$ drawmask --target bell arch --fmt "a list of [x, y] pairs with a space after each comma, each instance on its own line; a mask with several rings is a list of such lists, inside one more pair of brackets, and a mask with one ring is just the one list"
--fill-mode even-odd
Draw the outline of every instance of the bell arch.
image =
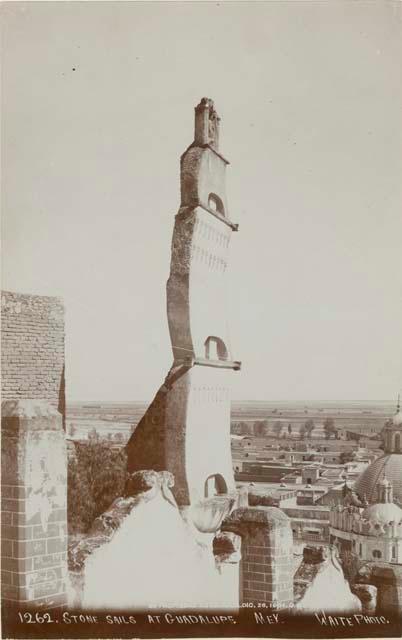
[[210, 336], [204, 341], [205, 351], [205, 358], [211, 360], [228, 360], [228, 351], [224, 341], [216, 336]]
[[213, 474], [208, 476], [205, 482], [204, 487], [204, 494], [205, 498], [206, 498], [218, 495], [226, 494], [228, 491], [226, 482], [224, 478], [221, 474]]
[[208, 208], [219, 213], [224, 216], [225, 215], [225, 211], [223, 202], [221, 198], [214, 193], [210, 193], [208, 197]]

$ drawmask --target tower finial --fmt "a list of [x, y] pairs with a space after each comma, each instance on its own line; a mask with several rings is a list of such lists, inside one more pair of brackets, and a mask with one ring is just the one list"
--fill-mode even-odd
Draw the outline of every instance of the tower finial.
[[205, 146], [210, 146], [217, 151], [219, 148], [219, 127], [220, 119], [215, 109], [213, 100], [209, 98], [204, 97], [195, 108], [195, 135], [194, 140], [196, 145]]
[[397, 413], [401, 412], [400, 411], [400, 393], [398, 393], [397, 400], [396, 414]]

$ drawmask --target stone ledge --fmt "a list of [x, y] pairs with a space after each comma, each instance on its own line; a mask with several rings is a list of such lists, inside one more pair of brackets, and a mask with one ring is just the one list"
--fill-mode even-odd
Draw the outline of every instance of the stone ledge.
[[189, 151], [194, 149], [195, 150], [203, 150], [208, 149], [211, 151], [222, 160], [227, 165], [231, 164], [230, 163], [227, 159], [210, 144], [208, 143], [202, 144], [196, 143], [198, 142], [193, 142], [183, 153], [180, 158], [181, 162]]
[[206, 205], [198, 201], [197, 205], [205, 210], [224, 223], [228, 226], [231, 227], [233, 231], [238, 231], [239, 226], [238, 223], [235, 223], [230, 220], [225, 216], [217, 211], [216, 211], [212, 209]]
[[62, 418], [60, 413], [49, 401], [40, 399], [17, 399], [13, 400], [6, 400], [2, 402], [1, 408], [2, 418], [23, 418], [27, 419], [38, 418], [51, 418], [55, 417]]
[[228, 218], [217, 211], [213, 210], [203, 203], [194, 201], [194, 203], [190, 205], [182, 205], [179, 210], [176, 216], [177, 217], [183, 216], [184, 217], [188, 215], [194, 211], [198, 207], [203, 209], [231, 228], [234, 231], [238, 231], [239, 224], [233, 222]]
[[288, 527], [290, 522], [290, 518], [277, 507], [243, 507], [235, 510], [225, 521], [224, 525], [237, 524], [254, 524], [265, 525], [269, 527]]
[[186, 356], [184, 360], [184, 364], [190, 367], [197, 365], [200, 366], [205, 366], [215, 368], [232, 369], [238, 372], [241, 368], [241, 361], [221, 360], [215, 360], [194, 356]]

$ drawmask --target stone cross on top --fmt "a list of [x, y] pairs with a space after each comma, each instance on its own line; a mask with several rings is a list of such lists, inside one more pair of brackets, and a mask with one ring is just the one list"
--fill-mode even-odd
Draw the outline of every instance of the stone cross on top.
[[196, 145], [203, 146], [210, 146], [217, 151], [219, 148], [219, 127], [220, 119], [214, 107], [214, 103], [211, 99], [204, 97], [195, 108], [195, 132], [194, 141]]

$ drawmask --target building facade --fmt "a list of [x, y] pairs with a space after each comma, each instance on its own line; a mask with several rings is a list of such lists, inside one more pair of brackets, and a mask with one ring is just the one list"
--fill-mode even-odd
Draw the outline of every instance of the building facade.
[[400, 445], [402, 430], [402, 413], [398, 402], [397, 410], [392, 420], [388, 422], [383, 432], [384, 446], [384, 455], [372, 462], [355, 483], [353, 489], [348, 487], [346, 481], [343, 493], [343, 502], [332, 509], [330, 513], [330, 541], [338, 548], [345, 573], [351, 581], [359, 584], [363, 582], [375, 587], [378, 593], [377, 609], [402, 612], [402, 510], [401, 506], [402, 492], [402, 454]]
[[331, 542], [340, 547], [344, 554], [348, 553], [353, 555], [361, 561], [372, 562], [378, 561], [391, 563], [402, 564], [402, 509], [393, 502], [392, 484], [385, 478], [379, 483], [378, 488], [377, 502], [371, 505], [367, 505], [363, 508], [351, 502], [347, 507], [339, 505], [330, 512], [330, 530]]

